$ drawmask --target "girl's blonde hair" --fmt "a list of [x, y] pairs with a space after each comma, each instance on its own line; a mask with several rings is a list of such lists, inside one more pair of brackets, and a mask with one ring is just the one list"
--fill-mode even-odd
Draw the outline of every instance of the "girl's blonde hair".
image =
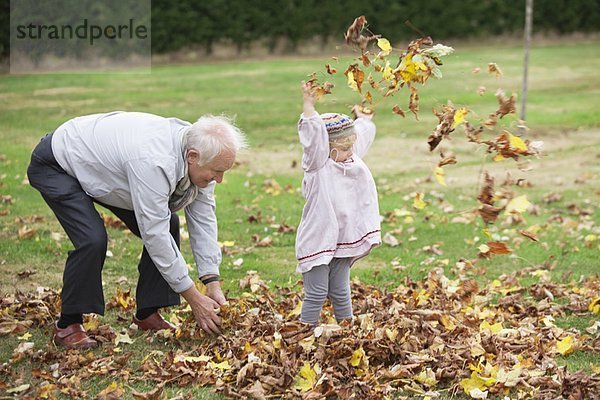
[[357, 136], [358, 135], [354, 134], [351, 135], [330, 140], [329, 141], [330, 150], [335, 148], [340, 150], [345, 151], [351, 148], [354, 144], [356, 140]]

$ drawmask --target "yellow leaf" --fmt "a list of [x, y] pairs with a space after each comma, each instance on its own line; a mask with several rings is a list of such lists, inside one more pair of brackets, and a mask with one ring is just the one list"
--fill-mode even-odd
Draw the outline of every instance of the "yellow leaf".
[[523, 368], [516, 368], [507, 372], [503, 369], [499, 370], [496, 378], [498, 382], [503, 383], [503, 386], [508, 387], [515, 387], [520, 381], [520, 376]]
[[519, 137], [511, 134], [509, 132], [509, 139], [510, 147], [524, 152], [528, 150], [528, 148], [524, 141]]
[[469, 111], [466, 107], [463, 107], [456, 110], [453, 120], [452, 128], [454, 128], [465, 121], [465, 118]]
[[287, 314], [287, 318], [290, 318], [296, 316], [300, 316], [302, 307], [302, 301], [299, 301], [295, 308], [292, 310]]
[[564, 338], [556, 343], [556, 351], [562, 355], [566, 355], [572, 353], [575, 349], [575, 344], [574, 339], [573, 337], [569, 335]]
[[224, 371], [228, 370], [232, 368], [229, 364], [227, 360], [224, 361], [219, 363], [211, 362], [209, 363], [209, 367], [212, 369], [219, 369], [223, 371]]
[[592, 313], [596, 315], [600, 314], [600, 297], [597, 297], [593, 298], [588, 307], [588, 310]]
[[496, 154], [498, 155], [494, 156], [493, 161], [497, 162], [500, 161], [505, 160], [505, 157], [500, 154]]
[[445, 182], [445, 172], [442, 167], [438, 167], [440, 166], [436, 167], [434, 171], [436, 179], [438, 183], [444, 186], [447, 186]]
[[364, 360], [366, 357], [365, 353], [362, 347], [360, 347], [360, 348], [354, 351], [352, 357], [351, 355], [350, 363], [352, 366], [357, 367], [361, 364], [362, 360]]
[[505, 211], [505, 215], [508, 215], [516, 213], [522, 213], [527, 210], [527, 209], [531, 204], [527, 199], [527, 195], [522, 195], [512, 199], [507, 205]]
[[395, 77], [392, 69], [388, 61], [382, 71], [382, 78], [385, 80], [389, 81], [393, 79]]
[[492, 325], [487, 321], [484, 320], [480, 325], [480, 332], [483, 332], [484, 330], [488, 330], [495, 334], [499, 332], [503, 329], [501, 321]]
[[454, 331], [452, 330], [456, 329], [456, 325], [454, 323], [446, 314], [442, 314], [440, 321], [445, 328], [449, 331]]
[[497, 380], [493, 378], [483, 378], [475, 371], [473, 371], [470, 378], [463, 379], [459, 382], [459, 386], [463, 389], [466, 394], [477, 393], [485, 391], [488, 387], [492, 386]]
[[430, 387], [435, 386], [438, 382], [436, 378], [435, 379], [435, 374], [431, 368], [427, 368], [426, 370], [422, 370], [419, 375], [416, 376], [415, 379], [418, 382]]
[[354, 78], [354, 75], [352, 71], [348, 71], [347, 74], [347, 83], [350, 88], [358, 92], [358, 87], [356, 82]]
[[379, 48], [383, 51], [382, 55], [387, 55], [392, 51], [392, 47], [389, 41], [390, 40], [388, 40], [384, 38], [380, 38], [377, 40], [377, 44]]
[[116, 382], [112, 382], [110, 385], [103, 390], [97, 395], [96, 399], [117, 399], [122, 397], [124, 393], [123, 386], [122, 384], [117, 384]]
[[17, 338], [18, 340], [22, 340], [26, 341], [32, 337], [32, 335], [28, 332], [27, 332], [22, 335], [23, 336], [18, 336]]
[[392, 329], [386, 328], [385, 331], [386, 336], [387, 336], [390, 341], [394, 342], [398, 334], [399, 333], [397, 329]]
[[275, 332], [273, 336], [274, 340], [273, 341], [273, 345], [276, 349], [280, 349], [281, 347], [281, 342], [282, 336], [279, 332]]
[[592, 373], [596, 374], [600, 374], [600, 364], [598, 365], [592, 365]]
[[413, 207], [420, 210], [421, 209], [423, 209], [427, 204], [424, 200], [424, 194], [420, 192], [417, 192], [415, 195], [413, 202]]
[[304, 362], [303, 366], [296, 377], [295, 382], [293, 387], [303, 392], [307, 392], [313, 388], [317, 380], [316, 379], [317, 373], [313, 370], [308, 362]]

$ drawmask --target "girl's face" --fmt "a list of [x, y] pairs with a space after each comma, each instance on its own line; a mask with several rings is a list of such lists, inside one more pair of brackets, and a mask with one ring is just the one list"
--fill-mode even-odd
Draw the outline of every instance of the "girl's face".
[[336, 162], [344, 162], [349, 159], [352, 155], [353, 154], [352, 150], [352, 146], [343, 148], [340, 146], [330, 146], [330, 158]]
[[353, 146], [356, 139], [356, 135], [352, 135], [345, 138], [335, 140], [330, 142], [330, 158], [336, 162], [343, 162], [347, 160], [352, 156], [353, 152]]

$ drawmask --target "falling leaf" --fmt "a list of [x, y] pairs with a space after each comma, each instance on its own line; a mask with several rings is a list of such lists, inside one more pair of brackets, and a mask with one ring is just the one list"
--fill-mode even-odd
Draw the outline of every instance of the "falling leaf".
[[394, 105], [394, 107], [392, 109], [393, 113], [394, 113], [403, 117], [405, 117], [405, 113], [404, 112], [398, 105]]
[[455, 111], [453, 118], [452, 128], [454, 128], [465, 121], [465, 118], [469, 111], [466, 107], [462, 107]]
[[447, 186], [445, 180], [445, 172], [443, 168], [439, 166], [435, 168], [434, 172], [437, 182], [443, 186]]
[[496, 78], [500, 78], [503, 74], [501, 70], [497, 64], [495, 63], [489, 63], [488, 66], [488, 72], [496, 76]]
[[331, 67], [330, 63], [325, 65], [327, 73], [329, 74], [333, 74], [337, 73], [337, 70], [335, 68]]
[[441, 156], [441, 160], [439, 161], [437, 166], [440, 167], [442, 167], [446, 165], [456, 164], [457, 163], [456, 156], [454, 155], [444, 156], [443, 152], [439, 155]]
[[359, 48], [364, 52], [370, 41], [377, 39], [380, 35], [375, 35], [365, 36], [361, 33], [365, 30], [367, 23], [365, 16], [361, 16], [356, 18], [347, 30], [344, 36], [346, 41], [349, 45], [353, 45]]
[[379, 38], [378, 37], [377, 42], [378, 47], [382, 50], [381, 56], [386, 56], [392, 51], [392, 47], [388, 39], [383, 38]]

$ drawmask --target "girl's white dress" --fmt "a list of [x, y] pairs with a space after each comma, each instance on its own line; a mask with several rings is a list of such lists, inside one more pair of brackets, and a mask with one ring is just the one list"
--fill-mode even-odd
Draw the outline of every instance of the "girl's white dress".
[[325, 125], [318, 114], [306, 119], [302, 114], [298, 124], [299, 139], [303, 148], [302, 167], [305, 171], [302, 186], [303, 194], [306, 200], [296, 238], [296, 254], [298, 261], [297, 272], [302, 273], [309, 271], [312, 267], [329, 263], [334, 258], [351, 258], [353, 262], [369, 253], [372, 247], [381, 244], [380, 219], [376, 186], [370, 171], [362, 159], [372, 144], [376, 133], [375, 125], [370, 119], [362, 118], [355, 120], [354, 127], [357, 137], [353, 150], [353, 155], [344, 162], [337, 162], [330, 158], [328, 135]]

